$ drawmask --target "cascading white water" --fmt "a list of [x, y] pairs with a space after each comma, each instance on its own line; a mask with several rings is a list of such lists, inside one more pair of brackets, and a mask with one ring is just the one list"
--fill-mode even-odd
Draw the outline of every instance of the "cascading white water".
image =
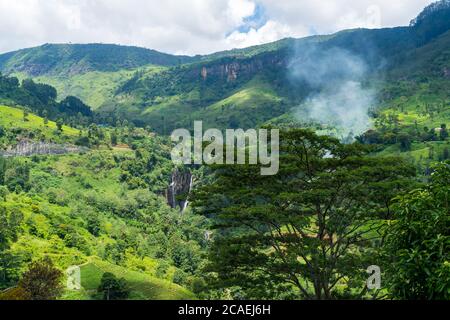
[[[193, 176], [191, 173], [189, 187], [189, 188], [188, 192], [189, 194], [192, 189], [193, 183]], [[185, 211], [187, 207], [189, 202], [187, 198], [186, 201], [185, 201], [181, 212], [184, 213], [184, 211]]]

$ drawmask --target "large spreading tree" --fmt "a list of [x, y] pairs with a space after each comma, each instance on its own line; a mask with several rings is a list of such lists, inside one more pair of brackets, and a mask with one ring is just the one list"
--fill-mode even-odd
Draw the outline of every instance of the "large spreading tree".
[[334, 138], [319, 136], [310, 131], [297, 129], [280, 133], [280, 170], [276, 176], [260, 176], [260, 165], [216, 165], [209, 168], [214, 172], [212, 180], [198, 189], [193, 197], [194, 208], [214, 221], [209, 268], [219, 287], [236, 289], [235, 297], [252, 298], [323, 299], [363, 297], [366, 293], [367, 266], [380, 264], [376, 249], [383, 240], [383, 227], [391, 216], [391, 199], [399, 193], [412, 187], [412, 179], [416, 170], [398, 158], [382, 158], [370, 156], [367, 148], [359, 144], [344, 145]]

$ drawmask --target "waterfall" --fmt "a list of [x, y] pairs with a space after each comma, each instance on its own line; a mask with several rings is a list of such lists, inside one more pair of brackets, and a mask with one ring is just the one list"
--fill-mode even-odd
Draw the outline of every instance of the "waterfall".
[[[171, 181], [166, 191], [166, 195], [167, 203], [173, 208], [179, 207], [181, 212], [185, 211], [188, 205], [188, 201], [187, 198], [189, 194], [192, 189], [193, 182], [193, 178], [192, 174], [188, 171], [181, 172], [177, 169], [172, 172]], [[177, 197], [181, 195], [187, 197], [183, 200], [177, 200]]]
[[[192, 190], [193, 182], [193, 176], [191, 173], [190, 178], [190, 180], [188, 192], [190, 192]], [[187, 207], [189, 202], [188, 199], [186, 199], [183, 206], [182, 211], [183, 214], [184, 212], [185, 211]]]

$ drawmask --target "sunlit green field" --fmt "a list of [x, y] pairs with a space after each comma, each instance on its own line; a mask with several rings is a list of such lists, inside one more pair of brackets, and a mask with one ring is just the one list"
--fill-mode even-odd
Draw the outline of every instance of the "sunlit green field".
[[[44, 133], [46, 137], [51, 137], [54, 133], [57, 128], [56, 123], [52, 121], [48, 121], [46, 125], [43, 118], [38, 116], [31, 113], [26, 117], [26, 120], [24, 120], [24, 111], [20, 109], [6, 106], [0, 106], [0, 125], [6, 128], [11, 128], [18, 127], [31, 130], [38, 129]], [[75, 136], [79, 134], [79, 130], [67, 126], [63, 126], [63, 134], [70, 136]]]
[[[134, 76], [136, 70], [128, 70], [124, 69], [116, 72], [105, 72], [95, 71], [69, 76], [42, 76], [33, 78], [36, 82], [48, 84], [56, 88], [58, 93], [58, 99], [61, 100], [70, 95], [78, 97], [90, 106], [91, 108], [96, 109], [113, 99], [119, 86]], [[149, 66], [139, 68], [139, 71], [147, 74], [151, 74], [166, 69], [161, 66]], [[27, 74], [19, 73], [12, 74], [20, 79], [28, 78]]]
[[191, 292], [177, 285], [165, 280], [154, 277], [150, 275], [128, 270], [122, 267], [113, 265], [96, 258], [92, 258], [88, 263], [81, 266], [81, 285], [85, 292], [91, 294], [95, 294], [103, 274], [109, 272], [120, 278], [124, 278], [127, 282], [131, 292], [130, 299], [161, 300], [177, 300], [194, 299], [195, 297]]

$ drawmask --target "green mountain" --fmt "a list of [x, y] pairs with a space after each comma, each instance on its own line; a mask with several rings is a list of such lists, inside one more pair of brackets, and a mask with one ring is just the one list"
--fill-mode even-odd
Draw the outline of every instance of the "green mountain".
[[[363, 60], [365, 69], [363, 85], [382, 92], [376, 100], [385, 105], [397, 97], [407, 94], [400, 82], [422, 77], [422, 81], [429, 81], [432, 89], [445, 96], [442, 87], [446, 85], [448, 78], [449, 59], [448, 55], [449, 5], [446, 0], [428, 7], [407, 27], [372, 30], [360, 29], [343, 31], [329, 36], [317, 36], [300, 39], [287, 39], [264, 45], [194, 57], [174, 56], [140, 48], [109, 45], [47, 45], [0, 56], [0, 68], [4, 73], [16, 75], [20, 78], [33, 77], [36, 81], [51, 84], [59, 91], [59, 99], [72, 95], [80, 98], [101, 114], [104, 121], [111, 122], [125, 118], [140, 126], [149, 125], [160, 133], [167, 133], [176, 127], [189, 127], [193, 120], [201, 119], [211, 126], [224, 127], [252, 127], [277, 119], [292, 119], [292, 110], [296, 111], [312, 94], [323, 89], [323, 84], [318, 86], [292, 76], [294, 68], [303, 68], [302, 59], [318, 65], [324, 61], [311, 60], [311, 51], [324, 52], [340, 49], [346, 52], [350, 58]], [[325, 74], [324, 77], [341, 77], [335, 74]], [[347, 71], [337, 70], [341, 74]]]
[[79, 130], [66, 126], [58, 128], [57, 124], [31, 113], [25, 114], [23, 109], [0, 106], [0, 243], [0, 300], [9, 299], [9, 289], [13, 288], [30, 263], [49, 256], [61, 271], [73, 266], [79, 266], [81, 270], [81, 290], [64, 290], [61, 299], [100, 299], [97, 290], [104, 273], [109, 272], [126, 281], [130, 299], [193, 299], [196, 286], [204, 284], [198, 274], [205, 244], [201, 219], [189, 214], [181, 215], [180, 210], [169, 206], [164, 193], [169, 184], [174, 167], [170, 160], [169, 147], [166, 141], [143, 129], [123, 127], [111, 129], [102, 128], [92, 125]]
[[38, 82], [52, 85], [58, 90], [60, 100], [70, 96], [75, 96], [81, 99], [94, 108], [98, 107], [114, 97], [115, 90], [122, 82], [131, 78], [135, 69], [140, 67], [157, 69], [189, 62], [194, 58], [183, 56], [175, 56], [143, 48], [105, 44], [47, 44], [42, 46], [13, 52], [0, 55], [0, 71], [8, 75], [12, 74], [20, 79], [32, 78]]
[[175, 56], [158, 52], [153, 50], [136, 47], [114, 45], [108, 44], [47, 44], [42, 46], [18, 51], [0, 55], [0, 69], [5, 73], [18, 72], [22, 72], [30, 76], [55, 75], [72, 75], [81, 74], [92, 71], [110, 72], [125, 69], [131, 69], [151, 64], [165, 66], [171, 66], [188, 62], [192, 59], [185, 56]]
[[[330, 37], [293, 40], [287, 40], [277, 44], [255, 48], [248, 51], [235, 51], [236, 55], [227, 54], [223, 55], [217, 54], [218, 58], [205, 58], [198, 62], [171, 68], [155, 73], [139, 72], [131, 79], [120, 86], [115, 95], [117, 103], [99, 107], [100, 111], [131, 119], [139, 125], [149, 124], [159, 132], [166, 133], [175, 127], [188, 127], [193, 120], [200, 119], [212, 126], [225, 127], [253, 127], [288, 113], [299, 106], [315, 91], [323, 90], [323, 86], [315, 87], [303, 79], [292, 77], [293, 69], [303, 67], [301, 62], [296, 66], [297, 61], [308, 58], [311, 51], [321, 52], [331, 51], [337, 48], [346, 51], [351, 58], [363, 60], [367, 68], [365, 85], [384, 89], [402, 79], [411, 79], [421, 74], [428, 74], [432, 86], [438, 81], [447, 81], [448, 68], [450, 60], [448, 56], [447, 33], [428, 39], [426, 43], [419, 42], [415, 27], [404, 27], [400, 28], [375, 30], [353, 30], [339, 33]], [[317, 65], [323, 61], [311, 61]], [[428, 73], [430, 69], [435, 70], [433, 74]], [[400, 97], [403, 89], [398, 88]]]
[[[81, 274], [81, 290], [65, 290], [60, 299], [102, 299], [98, 289], [105, 273], [110, 273], [127, 283], [130, 299], [178, 299], [242, 297], [241, 292], [208, 290], [206, 280], [217, 276], [206, 256], [211, 246], [210, 229], [218, 221], [191, 213], [190, 205], [185, 211], [173, 207], [175, 202], [181, 204], [192, 187], [201, 186], [213, 179], [208, 168], [178, 168], [170, 159], [171, 144], [167, 136], [174, 128], [191, 127], [195, 120], [204, 120], [204, 127], [247, 128], [268, 124], [280, 127], [309, 127], [321, 134], [330, 134], [374, 147], [369, 161], [377, 161], [377, 155], [399, 155], [410, 160], [425, 181], [434, 162], [450, 159], [450, 143], [448, 129], [450, 122], [450, 1], [446, 0], [429, 6], [407, 27], [372, 30], [363, 29], [347, 30], [332, 35], [282, 40], [264, 45], [193, 57], [175, 56], [141, 48], [99, 44], [85, 45], [48, 45], [0, 55], [0, 150], [0, 300], [15, 298], [20, 281], [33, 261], [49, 256], [59, 270], [79, 265]], [[382, 191], [397, 189], [390, 182], [379, 186], [384, 201], [390, 202], [390, 197]], [[280, 292], [280, 298], [290, 298], [284, 286], [269, 291]], [[221, 195], [214, 205], [227, 206]], [[251, 192], [237, 195], [249, 197], [253, 201]], [[381, 172], [395, 175], [395, 169]], [[412, 186], [418, 181], [407, 181]]]

